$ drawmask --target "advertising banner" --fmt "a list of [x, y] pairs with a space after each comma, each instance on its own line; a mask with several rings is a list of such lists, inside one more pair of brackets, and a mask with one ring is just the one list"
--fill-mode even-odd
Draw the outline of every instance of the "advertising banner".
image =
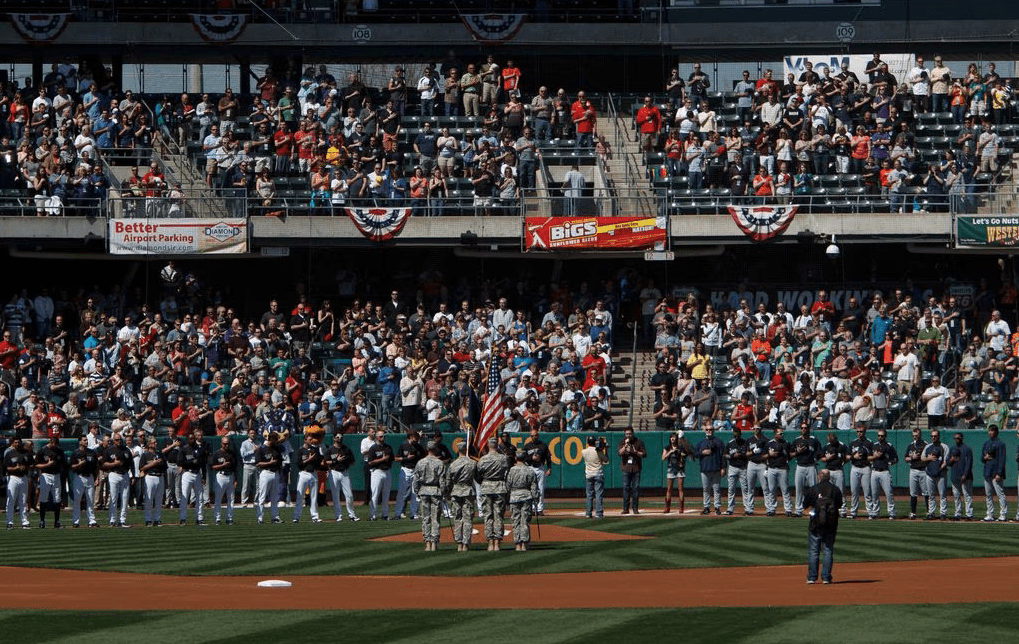
[[[797, 80], [805, 70], [805, 65], [808, 61], [812, 63], [814, 72], [820, 76], [824, 76], [823, 68], [830, 67], [833, 78], [841, 72], [841, 62], [848, 62], [850, 71], [856, 74], [861, 82], [868, 83], [869, 78], [865, 71], [873, 58], [872, 54], [860, 55], [834, 54], [798, 55], [788, 55], [784, 57], [783, 77], [774, 79], [784, 81], [786, 76], [791, 72]], [[889, 71], [899, 83], [903, 82], [907, 74], [915, 65], [915, 54], [887, 54], [881, 53], [880, 59], [888, 65]]]
[[528, 217], [525, 221], [525, 250], [624, 249], [649, 249], [660, 243], [663, 248], [667, 237], [667, 220], [663, 218], [647, 217]]
[[956, 215], [956, 247], [1002, 248], [1019, 246], [1019, 217], [986, 216], [974, 215]]
[[110, 219], [108, 233], [110, 254], [148, 255], [176, 255], [245, 253], [248, 248], [248, 223], [246, 219]]

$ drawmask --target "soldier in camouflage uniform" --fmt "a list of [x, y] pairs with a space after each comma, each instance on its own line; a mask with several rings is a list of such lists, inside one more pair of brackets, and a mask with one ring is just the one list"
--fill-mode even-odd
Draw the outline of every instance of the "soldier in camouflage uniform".
[[448, 478], [450, 487], [448, 504], [452, 509], [454, 540], [458, 545], [458, 552], [465, 552], [469, 550], [472, 534], [473, 506], [475, 502], [475, 484], [478, 474], [477, 463], [467, 455], [467, 442], [462, 442], [458, 449], [459, 457], [449, 465]]
[[533, 468], [526, 463], [529, 455], [523, 450], [516, 452], [516, 464], [509, 471], [507, 478], [514, 538], [517, 551], [526, 551], [527, 544], [530, 540], [529, 521], [539, 496], [537, 476]]
[[507, 486], [506, 479], [509, 467], [505, 456], [497, 452], [495, 438], [490, 438], [487, 445], [488, 451], [478, 462], [477, 467], [480, 480], [480, 492], [483, 500], [482, 513], [485, 523], [485, 532], [489, 551], [496, 551], [500, 549], [503, 536], [503, 524], [505, 511]]
[[443, 494], [449, 485], [447, 466], [438, 457], [439, 448], [436, 443], [430, 442], [428, 446], [428, 455], [416, 463], [414, 470], [413, 491], [419, 500], [422, 525], [422, 531], [426, 551], [435, 551], [439, 542], [440, 534], [439, 516]]

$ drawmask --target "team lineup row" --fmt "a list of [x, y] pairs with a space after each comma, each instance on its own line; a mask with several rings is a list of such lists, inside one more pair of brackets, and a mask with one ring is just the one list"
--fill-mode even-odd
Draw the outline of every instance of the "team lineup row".
[[[89, 449], [86, 436], [68, 459], [55, 436], [34, 455], [15, 437], [2, 459], [7, 477], [7, 527], [12, 529], [19, 514], [22, 527], [28, 528], [29, 489], [33, 473], [37, 473], [40, 526], [45, 526], [46, 512], [52, 512], [58, 528], [65, 484], [70, 495], [73, 526], [79, 527], [83, 502], [88, 525], [97, 525], [94, 508], [97, 482], [104, 474], [109, 490], [109, 525], [126, 526], [131, 481], [138, 478], [146, 525], [161, 525], [165, 488], [174, 486], [173, 468], [179, 479], [179, 522], [186, 523], [189, 502], [193, 502], [197, 522], [203, 525], [205, 502], [213, 501], [215, 523], [233, 523], [237, 473], [251, 469], [257, 489], [255, 512], [259, 524], [268, 505], [272, 522], [280, 522], [278, 506], [288, 479], [283, 471], [284, 436], [272, 431], [252, 455], [239, 456], [223, 436], [220, 449], [210, 454], [198, 430], [183, 443], [178, 437], [160, 448], [157, 439], [149, 439], [137, 459], [118, 433], [98, 450]], [[666, 513], [670, 512], [674, 485], [677, 481], [681, 513], [687, 457], [698, 459], [703, 490], [703, 514], [722, 514], [721, 479], [728, 479], [727, 516], [735, 513], [737, 492], [742, 495], [744, 515], [754, 515], [756, 490], [763, 491], [766, 515], [775, 516], [781, 493], [785, 516], [803, 516], [803, 492], [815, 483], [818, 465], [832, 471], [832, 484], [846, 487], [845, 464], [850, 466], [848, 485], [852, 498], [845, 515], [856, 518], [862, 497], [867, 518], [878, 518], [880, 497], [885, 496], [888, 518], [896, 518], [891, 467], [900, 459], [883, 428], [871, 442], [862, 423], [856, 427], [857, 438], [846, 446], [831, 432], [824, 446], [803, 424], [800, 435], [788, 443], [779, 427], [769, 439], [758, 426], [748, 440], [737, 427], [730, 442], [724, 444], [705, 423], [703, 440], [692, 446], [681, 431], [671, 435], [662, 455], [667, 470]], [[381, 431], [366, 437], [361, 444], [370, 520], [388, 520], [393, 464], [399, 468], [395, 518], [428, 516], [430, 505], [422, 501], [425, 496], [442, 496], [445, 515], [455, 519], [455, 479], [434, 483], [434, 476], [450, 476], [456, 461], [440, 437], [424, 447], [415, 431], [394, 451]], [[941, 443], [940, 430], [932, 429], [927, 443], [917, 428], [903, 458], [909, 466], [910, 518], [916, 518], [919, 496], [927, 500], [927, 519], [948, 518], [947, 489], [951, 484], [955, 503], [955, 518], [973, 519], [973, 451], [958, 432], [951, 447]], [[330, 491], [336, 520], [356, 520], [350, 475], [356, 456], [337, 433], [330, 448], [322, 446], [322, 433], [309, 432], [293, 457], [297, 478], [293, 522], [300, 520], [307, 495], [312, 522], [319, 522], [320, 471]], [[513, 487], [486, 492], [483, 473], [476, 469], [490, 452], [509, 468], [519, 458], [535, 480], [523, 479], [529, 511], [544, 513], [545, 478], [550, 472], [548, 448], [534, 432], [518, 449], [506, 433], [478, 460], [465, 456], [475, 467], [471, 494], [481, 515], [505, 512], [505, 505], [486, 508], [485, 494], [508, 494], [512, 505]], [[994, 499], [998, 501], [998, 521], [1008, 520], [1005, 493], [1005, 447], [993, 425], [980, 451], [987, 506], [985, 521], [994, 520]], [[639, 514], [640, 472], [648, 450], [630, 428], [618, 448], [622, 473], [623, 514]], [[582, 454], [587, 490], [586, 516], [603, 516], [604, 466], [608, 461], [607, 445], [592, 436]], [[443, 472], [418, 473], [418, 467], [434, 450]], [[790, 494], [789, 467], [794, 465], [795, 502]]]

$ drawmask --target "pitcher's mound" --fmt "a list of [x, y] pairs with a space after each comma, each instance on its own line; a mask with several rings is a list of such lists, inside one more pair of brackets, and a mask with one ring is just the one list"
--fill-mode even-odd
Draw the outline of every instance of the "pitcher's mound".
[[[545, 525], [541, 527], [540, 537], [536, 524], [532, 522], [530, 527], [532, 542], [565, 542], [634, 540], [649, 539], [654, 537], [636, 535], [620, 534], [604, 532], [553, 525]], [[372, 539], [372, 541], [417, 543], [422, 541], [422, 532], [418, 531]], [[440, 540], [445, 543], [453, 542], [452, 530], [448, 527], [442, 527], [440, 535]], [[477, 526], [483, 532], [483, 526]]]

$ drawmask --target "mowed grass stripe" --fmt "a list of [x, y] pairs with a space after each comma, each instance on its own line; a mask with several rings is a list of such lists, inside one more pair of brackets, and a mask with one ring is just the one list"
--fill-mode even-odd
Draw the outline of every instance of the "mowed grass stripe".
[[[407, 642], [440, 641], [444, 644], [517, 643], [524, 639], [530, 644], [569, 642], [661, 641], [676, 633], [686, 642], [745, 642], [755, 644], [816, 642], [819, 635], [836, 633], [839, 643], [920, 642], [948, 638], [955, 642], [1009, 641], [1019, 627], [1019, 614], [1012, 604], [983, 604], [740, 608], [602, 610], [428, 610], [427, 598], [422, 598], [422, 608], [367, 611], [174, 611], [116, 612], [11, 611], [0, 614], [5, 644], [145, 642], [149, 644], [171, 644], [186, 639], [189, 644], [271, 642]], [[566, 589], [562, 592], [583, 592], [583, 589]]]
[[[379, 542], [368, 539], [418, 530], [418, 522], [293, 524], [258, 526], [246, 521], [233, 526], [170, 526], [158, 528], [5, 531], [0, 537], [11, 553], [6, 562], [12, 565], [199, 575], [310, 574], [404, 574], [489, 575], [493, 574], [719, 566], [747, 566], [802, 563], [806, 537], [805, 519], [687, 519], [674, 521], [639, 517], [595, 522], [544, 517], [542, 526], [565, 525], [610, 532], [655, 535], [654, 539], [640, 541], [541, 543], [532, 524], [532, 551], [525, 557], [454, 553], [452, 543], [442, 543], [440, 552], [430, 556], [422, 552], [420, 543]], [[842, 522], [836, 549], [840, 561], [881, 561], [903, 559], [1019, 555], [1014, 525], [959, 523], [864, 521]], [[484, 549], [483, 535], [475, 535], [475, 550]], [[503, 544], [508, 549], [513, 539], [509, 536]]]

